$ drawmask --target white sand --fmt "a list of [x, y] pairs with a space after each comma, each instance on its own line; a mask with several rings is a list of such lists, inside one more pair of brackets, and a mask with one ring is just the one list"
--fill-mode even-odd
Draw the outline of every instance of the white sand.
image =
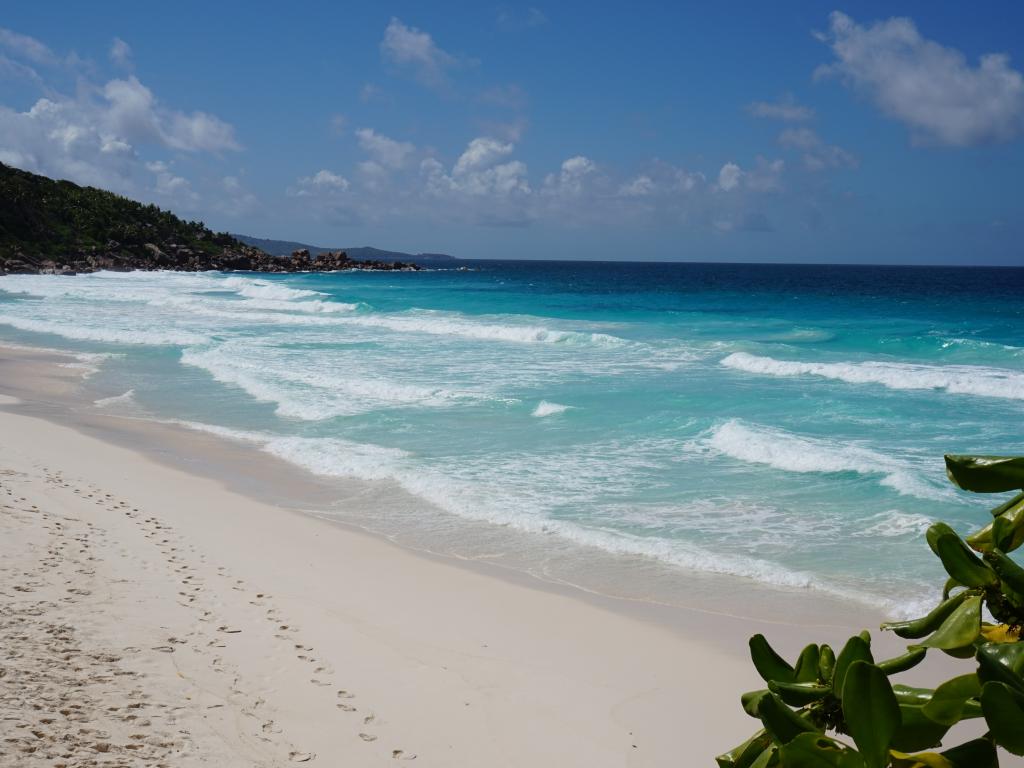
[[[857, 627], [795, 632], [792, 628], [678, 609], [670, 622], [647, 621], [625, 605], [531, 586], [529, 578], [510, 579], [411, 552], [375, 537], [240, 495], [214, 482], [46, 419], [30, 416], [75, 376], [45, 357], [0, 358], [0, 388], [15, 396], [0, 404], [0, 765], [283, 765], [295, 760], [333, 766], [370, 766], [404, 760], [431, 766], [700, 766], [756, 730], [737, 704], [740, 692], [761, 686], [742, 650], [751, 633], [763, 630], [789, 654], [807, 639], [839, 642]], [[195, 437], [164, 446], [180, 454]]]

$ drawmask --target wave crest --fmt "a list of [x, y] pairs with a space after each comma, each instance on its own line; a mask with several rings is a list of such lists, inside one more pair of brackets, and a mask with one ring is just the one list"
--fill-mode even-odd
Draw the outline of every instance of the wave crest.
[[944, 390], [951, 394], [961, 394], [1008, 399], [1024, 399], [1024, 373], [1002, 369], [978, 366], [956, 365], [941, 366], [906, 363], [893, 363], [876, 361], [831, 363], [788, 361], [736, 351], [720, 361], [723, 366], [751, 373], [783, 377], [810, 375], [857, 384], [879, 384], [893, 390]]

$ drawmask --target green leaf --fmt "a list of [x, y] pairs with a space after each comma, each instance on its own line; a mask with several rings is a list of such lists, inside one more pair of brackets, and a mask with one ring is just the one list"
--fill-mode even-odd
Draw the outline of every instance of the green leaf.
[[764, 636], [759, 633], [750, 638], [749, 644], [752, 661], [759, 675], [767, 682], [774, 680], [785, 682], [795, 682], [795, 670], [773, 650]]
[[864, 768], [864, 761], [856, 752], [845, 745], [829, 737], [808, 733], [797, 736], [780, 750], [781, 764], [787, 768]]
[[942, 755], [934, 752], [912, 754], [908, 754], [895, 750], [891, 752], [891, 765], [895, 768], [955, 768], [954, 764]]
[[800, 683], [816, 682], [819, 678], [820, 649], [818, 645], [810, 644], [802, 650], [794, 669], [795, 682]]
[[951, 534], [956, 536], [956, 532], [946, 523], [940, 521], [932, 524], [926, 531], [926, 539], [929, 546], [936, 555], [939, 555], [935, 544], [940, 536]]
[[[923, 714], [930, 719], [938, 723], [951, 726], [958, 722], [962, 719], [969, 701], [981, 694], [981, 684], [976, 673], [971, 673], [948, 680], [937, 688], [931, 700], [923, 706]], [[975, 716], [980, 716], [980, 711], [976, 711]]]
[[843, 686], [848, 669], [851, 664], [857, 661], [873, 662], [869, 642], [859, 635], [850, 638], [840, 652], [835, 665], [835, 670], [832, 681], [833, 691], [837, 698], [842, 699], [843, 693]]
[[758, 709], [762, 698], [770, 693], [768, 689], [762, 689], [748, 692], [741, 695], [741, 705], [746, 713], [752, 717], [759, 718]]
[[778, 753], [778, 748], [773, 744], [764, 750], [751, 764], [750, 768], [768, 768], [779, 764]]
[[897, 657], [880, 662], [876, 665], [888, 676], [900, 673], [908, 670], [914, 667], [924, 659], [928, 650], [923, 648], [919, 648]]
[[971, 551], [969, 547], [954, 533], [946, 533], [937, 537], [934, 548], [948, 574], [962, 584], [968, 587], [987, 587], [997, 585], [999, 580], [995, 573]]
[[999, 549], [993, 549], [985, 555], [986, 560], [991, 566], [993, 570], [1004, 583], [1019, 596], [1024, 593], [1024, 569], [1015, 562]]
[[715, 758], [719, 768], [749, 768], [762, 752], [771, 746], [771, 736], [763, 729], [756, 733], [749, 739], [732, 750]]
[[907, 639], [917, 639], [924, 637], [937, 629], [941, 624], [963, 601], [970, 593], [965, 591], [945, 600], [925, 616], [914, 620], [899, 622], [888, 622], [881, 625], [882, 630], [893, 631], [897, 636]]
[[782, 744], [786, 744], [801, 733], [809, 732], [816, 733], [821, 732], [814, 725], [784, 704], [780, 698], [772, 693], [760, 699], [759, 714], [766, 729], [776, 741]]
[[981, 702], [987, 725], [997, 744], [1016, 755], [1024, 755], [1024, 707], [1019, 696], [1014, 694], [1010, 687], [998, 682], [988, 682], [984, 685], [981, 695]]
[[991, 510], [992, 517], [998, 517], [1004, 515], [1018, 509], [1024, 508], [1024, 490]]
[[849, 666], [843, 687], [842, 704], [846, 727], [862, 756], [867, 768], [884, 768], [888, 763], [888, 753], [892, 737], [898, 730], [901, 724], [900, 708], [887, 677], [878, 667], [865, 661], [855, 661]]
[[832, 648], [828, 644], [823, 644], [820, 649], [819, 663], [820, 679], [829, 685], [834, 674], [836, 662], [836, 657]]
[[979, 637], [981, 626], [981, 609], [982, 597], [976, 595], [968, 598], [951, 614], [933, 634], [915, 647], [935, 648], [945, 650], [961, 649], [971, 645]]
[[1006, 552], [1012, 551], [1024, 544], [1024, 492], [1013, 499], [1014, 504], [1009, 505], [1004, 511], [998, 512], [1006, 505], [1002, 505], [992, 511], [995, 518], [990, 524], [968, 537], [967, 542], [974, 550], [985, 551], [994, 545]]
[[953, 483], [964, 490], [985, 493], [1001, 492], [1024, 489], [1024, 457], [945, 455], [947, 475]]
[[930, 701], [934, 695], [934, 689], [911, 687], [900, 684], [895, 684], [892, 687], [899, 703], [917, 706], [922, 706]]
[[941, 753], [955, 768], [998, 768], [998, 758], [995, 746], [990, 739], [979, 738], [954, 747]]
[[1024, 694], [1024, 641], [1014, 643], [984, 643], [977, 649], [978, 675], [983, 684], [992, 681], [1004, 683]]
[[900, 707], [901, 723], [900, 727], [892, 739], [891, 747], [907, 753], [917, 752], [938, 746], [950, 727], [934, 722], [925, 716], [920, 705], [901, 703]]
[[796, 707], [802, 707], [824, 698], [832, 693], [831, 687], [821, 685], [817, 683], [782, 683], [773, 681], [769, 683], [770, 690], [779, 695], [786, 704]]

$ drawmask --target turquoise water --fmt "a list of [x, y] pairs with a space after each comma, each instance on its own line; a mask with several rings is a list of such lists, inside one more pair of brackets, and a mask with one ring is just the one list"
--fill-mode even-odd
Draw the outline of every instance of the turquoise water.
[[[547, 548], [570, 575], [575, 558], [603, 553], [624, 569], [623, 578], [641, 578], [645, 563], [657, 564], [683, 582], [693, 571], [728, 574], [784, 588], [812, 589], [884, 607], [925, 596], [937, 573], [921, 534], [938, 517], [965, 531], [983, 521], [995, 501], [958, 492], [943, 478], [943, 452], [1019, 453], [1024, 399], [1024, 270], [497, 262], [472, 262], [475, 271], [270, 276], [162, 273], [0, 277], [0, 339], [108, 355], [91, 384], [109, 395], [97, 408], [175, 420], [256, 443], [262, 449], [322, 475], [382, 481], [413, 494], [390, 525], [440, 527], [457, 551], [462, 522], [492, 526], [488, 547], [506, 532], [522, 547]], [[361, 517], [389, 530], [389, 507], [376, 506]]]

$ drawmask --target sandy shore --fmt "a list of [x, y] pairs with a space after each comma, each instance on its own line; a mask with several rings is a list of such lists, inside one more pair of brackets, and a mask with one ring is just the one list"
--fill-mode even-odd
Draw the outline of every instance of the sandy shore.
[[5, 350], [0, 358], [0, 483], [0, 765], [283, 765], [295, 761], [326, 765], [391, 765], [397, 760], [440, 766], [668, 766], [713, 764], [712, 757], [746, 737], [756, 726], [738, 707], [738, 694], [759, 684], [744, 652], [747, 636], [761, 630], [791, 654], [810, 638], [837, 643], [863, 624], [863, 613], [850, 612], [851, 626], [800, 628], [699, 611], [651, 609], [531, 583], [408, 551], [387, 541], [238, 493], [227, 484], [184, 469], [183, 455], [210, 450], [211, 436], [154, 432], [150, 436], [176, 463], [99, 439], [72, 418], [61, 424], [61, 401], [82, 371], [60, 367], [60, 356]]

